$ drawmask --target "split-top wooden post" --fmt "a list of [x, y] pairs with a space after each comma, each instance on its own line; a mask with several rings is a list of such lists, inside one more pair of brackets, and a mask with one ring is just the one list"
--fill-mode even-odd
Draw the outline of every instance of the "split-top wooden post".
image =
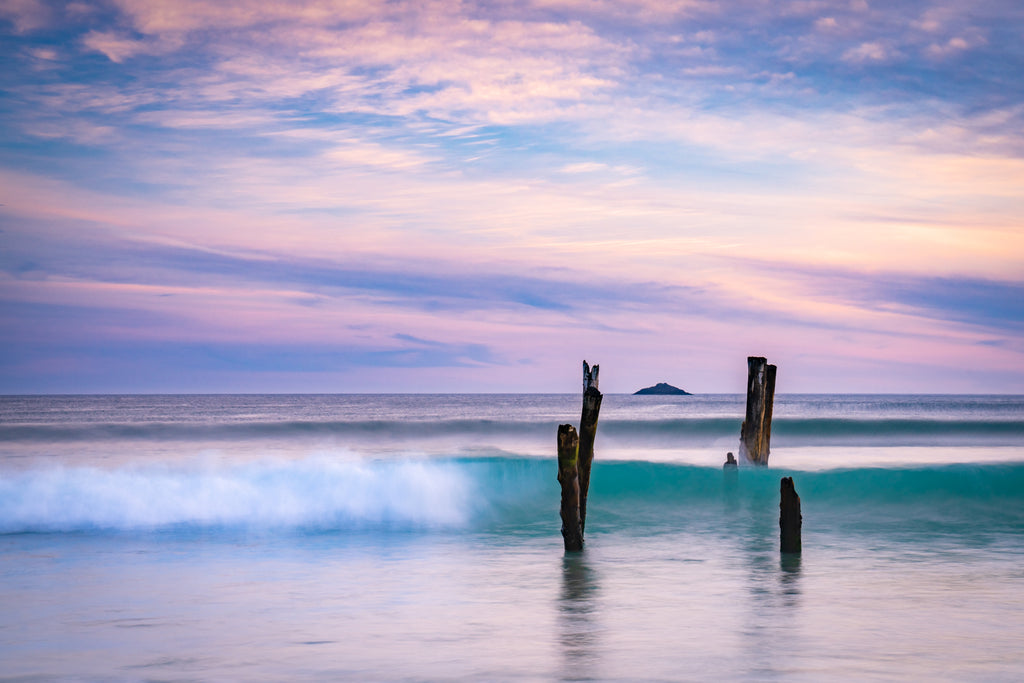
[[740, 453], [749, 462], [759, 465], [767, 465], [770, 452], [770, 439], [776, 375], [776, 365], [768, 365], [765, 357], [748, 357], [748, 375], [745, 418], [741, 427], [740, 446]]
[[594, 456], [594, 444], [600, 408], [603, 396], [598, 389], [599, 365], [594, 365], [592, 369], [584, 359], [583, 364], [583, 402], [579, 434], [571, 424], [560, 425], [558, 429], [558, 480], [561, 485], [561, 504], [562, 534], [566, 551], [582, 551], [592, 461]]
[[592, 464], [594, 456], [594, 445], [600, 408], [603, 397], [602, 393], [598, 390], [598, 383], [599, 365], [595, 365], [591, 368], [584, 359], [583, 364], [583, 389], [582, 410], [579, 434], [579, 469], [581, 529], [585, 530], [587, 507], [587, 502]]

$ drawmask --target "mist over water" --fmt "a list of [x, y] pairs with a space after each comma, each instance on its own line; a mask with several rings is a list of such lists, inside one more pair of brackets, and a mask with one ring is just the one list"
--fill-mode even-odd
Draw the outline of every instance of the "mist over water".
[[114, 529], [153, 529], [178, 526], [340, 530], [371, 526], [402, 528], [463, 526], [470, 517], [470, 476], [452, 464], [417, 461], [381, 462], [335, 462], [319, 458], [295, 461], [124, 466], [113, 469], [65, 466], [16, 473], [0, 481], [0, 532], [49, 532]]
[[[557, 423], [579, 421], [579, 396], [311, 396], [148, 397], [8, 397], [0, 400], [0, 671], [0, 680], [620, 680], [1018, 680], [1024, 673], [1019, 643], [1024, 626], [1024, 456], [1017, 436], [1024, 421], [1024, 399], [1017, 397], [779, 397], [769, 469], [743, 467], [730, 479], [720, 468], [726, 450], [736, 450], [743, 397], [606, 397], [599, 426], [584, 553], [565, 556], [561, 546], [553, 446]], [[779, 477], [793, 476], [802, 501], [804, 553], [795, 559], [778, 553]]]
[[[1, 441], [181, 440], [337, 437], [345, 439], [391, 441], [434, 439], [450, 436], [477, 441], [491, 437], [550, 438], [550, 425], [578, 418], [575, 395], [509, 395], [307, 396], [273, 397], [241, 396], [129, 397], [39, 397], [5, 398], [0, 433]], [[1019, 400], [1003, 396], [981, 397], [934, 396], [927, 397], [817, 396], [779, 396], [773, 423], [773, 438], [780, 447], [806, 445], [936, 445], [945, 443], [1017, 445], [1024, 436], [1024, 421]], [[666, 397], [608, 395], [605, 399], [601, 423], [603, 433], [653, 444], [710, 445], [721, 439], [734, 439], [743, 415], [743, 397], [730, 395]]]

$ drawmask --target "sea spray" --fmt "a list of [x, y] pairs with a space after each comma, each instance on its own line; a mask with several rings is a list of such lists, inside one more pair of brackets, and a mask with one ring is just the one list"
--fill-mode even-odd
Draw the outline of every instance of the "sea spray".
[[0, 532], [53, 532], [112, 529], [142, 529], [178, 526], [341, 529], [374, 526], [393, 528], [434, 528], [463, 526], [472, 518], [467, 471], [451, 463], [420, 460], [384, 461], [334, 461], [319, 457], [296, 461], [274, 460], [231, 464], [202, 462], [131, 466], [109, 469], [67, 466], [50, 467], [0, 475]]

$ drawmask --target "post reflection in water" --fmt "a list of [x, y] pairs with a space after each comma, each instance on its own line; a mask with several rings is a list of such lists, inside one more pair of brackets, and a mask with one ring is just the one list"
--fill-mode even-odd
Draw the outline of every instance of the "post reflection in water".
[[598, 611], [597, 601], [599, 589], [596, 573], [589, 563], [585, 552], [568, 553], [563, 557], [562, 574], [562, 589], [560, 594], [558, 620], [560, 641], [562, 652], [562, 680], [583, 680], [595, 678], [600, 657]]
[[[747, 624], [743, 631], [743, 648], [750, 656], [748, 674], [767, 677], [786, 676], [791, 663], [786, 652], [801, 651], [801, 556], [797, 554], [780, 554], [778, 527], [773, 507], [755, 505], [764, 511], [748, 518], [743, 531], [747, 536], [741, 549], [745, 557], [748, 596]], [[780, 643], [787, 644], [780, 649]]]
[[[780, 571], [779, 577], [783, 596], [790, 596], [795, 600], [800, 594], [800, 588], [799, 581], [801, 570], [801, 554], [782, 553], [780, 559], [779, 565]], [[790, 603], [795, 606], [796, 602]]]

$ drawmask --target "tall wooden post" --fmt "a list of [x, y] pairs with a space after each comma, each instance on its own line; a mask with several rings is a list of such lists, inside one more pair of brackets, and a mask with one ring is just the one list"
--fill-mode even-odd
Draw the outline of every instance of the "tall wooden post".
[[768, 465], [769, 448], [776, 373], [776, 366], [767, 364], [766, 357], [748, 357], [748, 374], [745, 418], [741, 427], [740, 452], [749, 462], [760, 465]]
[[802, 518], [800, 500], [791, 477], [782, 477], [780, 484], [780, 547], [782, 553], [801, 553], [801, 536]]
[[584, 359], [583, 364], [583, 391], [582, 410], [579, 434], [579, 465], [580, 505], [581, 532], [585, 530], [587, 506], [587, 499], [592, 465], [594, 454], [594, 445], [600, 408], [603, 397], [602, 393], [598, 390], [598, 381], [599, 365], [594, 365], [592, 369]]
[[579, 439], [575, 428], [570, 424], [559, 425], [557, 438], [558, 458], [558, 480], [561, 485], [561, 506], [562, 532], [565, 551], [578, 551], [583, 549], [583, 533], [580, 512], [580, 488], [578, 472], [578, 461]]
[[777, 367], [770, 364], [766, 366], [765, 385], [765, 409], [763, 423], [764, 464], [767, 464], [768, 455], [770, 454], [770, 447], [771, 427], [774, 399]]

